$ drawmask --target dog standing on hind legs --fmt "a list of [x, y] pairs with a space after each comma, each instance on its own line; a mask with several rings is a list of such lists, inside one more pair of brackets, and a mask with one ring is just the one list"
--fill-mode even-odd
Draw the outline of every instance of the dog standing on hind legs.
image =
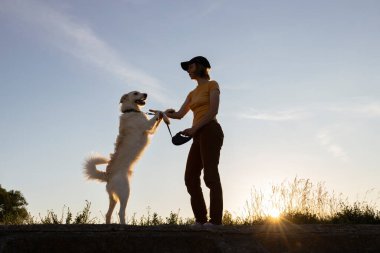
[[[86, 159], [84, 166], [84, 172], [88, 179], [92, 179], [107, 183], [106, 187], [109, 197], [109, 207], [106, 216], [106, 223], [110, 224], [112, 213], [117, 203], [120, 202], [119, 218], [121, 224], [125, 224], [125, 212], [130, 192], [130, 182], [134, 165], [141, 156], [144, 150], [149, 143], [149, 135], [154, 134], [163, 117], [167, 117], [160, 111], [150, 110], [156, 114], [150, 119], [141, 111], [141, 107], [145, 105], [147, 94], [134, 91], [122, 96], [120, 100], [121, 108], [122, 113], [120, 117], [119, 133], [116, 140], [114, 153], [107, 158], [99, 154], [93, 154]], [[106, 171], [100, 171], [95, 167], [101, 164], [107, 164]]]

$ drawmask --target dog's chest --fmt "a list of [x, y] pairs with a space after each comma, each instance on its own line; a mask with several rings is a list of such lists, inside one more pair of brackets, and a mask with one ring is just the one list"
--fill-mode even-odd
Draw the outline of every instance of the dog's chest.
[[147, 127], [148, 127], [149, 121], [146, 115], [142, 113], [127, 113], [129, 114], [124, 114], [120, 116], [120, 122], [119, 133], [122, 135], [136, 135], [136, 138], [139, 134], [141, 138], [142, 136], [140, 135], [145, 135]]

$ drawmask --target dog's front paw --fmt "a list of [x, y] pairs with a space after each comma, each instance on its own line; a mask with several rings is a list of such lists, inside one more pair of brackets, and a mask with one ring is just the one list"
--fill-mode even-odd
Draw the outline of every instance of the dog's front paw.
[[162, 120], [164, 116], [163, 112], [159, 111], [158, 110], [157, 117], [157, 121], [161, 121]]
[[163, 112], [158, 110], [154, 110], [150, 109], [149, 111], [155, 113], [156, 122], [157, 121], [161, 121], [163, 118], [164, 117], [164, 113]]

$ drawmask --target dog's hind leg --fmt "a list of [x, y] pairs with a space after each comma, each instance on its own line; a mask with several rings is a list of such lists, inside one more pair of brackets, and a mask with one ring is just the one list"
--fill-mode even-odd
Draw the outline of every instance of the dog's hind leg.
[[125, 218], [126, 212], [127, 203], [129, 198], [130, 191], [129, 184], [129, 180], [127, 180], [127, 182], [124, 186], [126, 187], [122, 187], [125, 189], [120, 189], [120, 193], [119, 191], [118, 193], [120, 204], [120, 208], [119, 212], [120, 224], [126, 224]]
[[111, 219], [112, 213], [115, 207], [117, 202], [112, 195], [113, 194], [109, 194], [109, 207], [108, 211], [106, 215], [106, 224], [110, 224], [111, 223]]
[[119, 212], [120, 224], [126, 224], [125, 218], [125, 214], [128, 198], [126, 199], [120, 199], [120, 210]]

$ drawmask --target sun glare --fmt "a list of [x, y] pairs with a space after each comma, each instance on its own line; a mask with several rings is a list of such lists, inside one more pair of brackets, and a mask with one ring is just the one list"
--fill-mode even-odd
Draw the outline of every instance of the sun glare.
[[280, 218], [280, 214], [281, 214], [279, 210], [274, 208], [270, 209], [272, 210], [269, 210], [268, 214], [271, 218], [275, 219], [279, 219]]

